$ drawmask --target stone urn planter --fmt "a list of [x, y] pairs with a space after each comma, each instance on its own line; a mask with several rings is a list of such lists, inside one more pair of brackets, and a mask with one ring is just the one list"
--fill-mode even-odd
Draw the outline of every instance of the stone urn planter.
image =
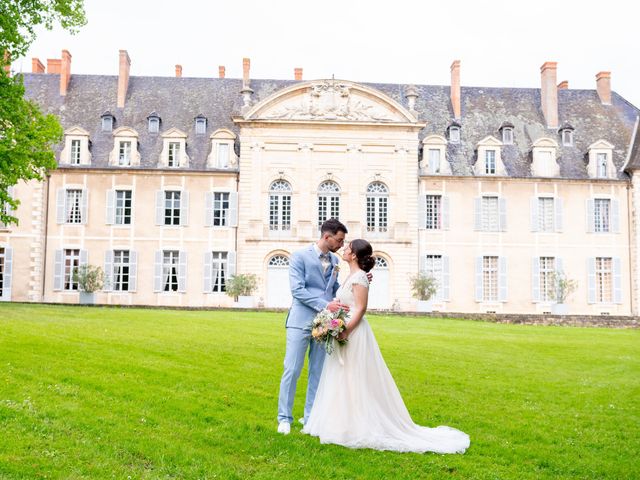
[[419, 300], [417, 301], [416, 310], [417, 312], [426, 313], [434, 312], [433, 311], [433, 301], [429, 300]]
[[255, 304], [255, 296], [239, 295], [241, 296], [237, 296], [238, 300], [234, 305], [238, 308], [254, 308]]
[[86, 305], [91, 305], [95, 303], [95, 293], [93, 292], [80, 291], [79, 294], [79, 304]]
[[552, 310], [552, 314], [557, 315], [567, 315], [568, 313], [568, 305], [565, 303], [557, 303], [552, 305], [551, 310]]

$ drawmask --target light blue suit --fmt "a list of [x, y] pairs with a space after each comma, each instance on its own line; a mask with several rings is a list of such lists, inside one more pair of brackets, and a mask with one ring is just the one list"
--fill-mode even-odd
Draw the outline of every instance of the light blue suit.
[[326, 273], [323, 272], [322, 262], [313, 245], [293, 253], [290, 262], [290, 284], [293, 300], [286, 321], [286, 349], [283, 375], [281, 380], [278, 409], [278, 421], [294, 422], [292, 412], [297, 382], [304, 364], [304, 357], [309, 348], [309, 363], [308, 384], [304, 412], [305, 422], [310, 414], [322, 370], [325, 355], [324, 346], [311, 340], [311, 323], [318, 312], [325, 308], [334, 297], [339, 286], [337, 280], [337, 270], [338, 258], [330, 253], [331, 264]]

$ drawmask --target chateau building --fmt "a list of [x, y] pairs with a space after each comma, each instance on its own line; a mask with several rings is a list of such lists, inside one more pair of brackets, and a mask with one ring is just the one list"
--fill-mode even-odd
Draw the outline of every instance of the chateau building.
[[578, 284], [567, 301], [571, 314], [638, 315], [640, 274], [640, 138], [637, 134], [639, 110], [610, 89], [610, 72], [598, 72], [594, 90], [576, 90], [557, 82], [555, 62], [541, 66], [541, 88], [461, 87], [459, 61], [452, 62], [450, 86], [359, 83], [345, 80], [302, 81], [302, 69], [296, 69], [294, 80], [251, 80], [249, 60], [244, 59], [242, 79], [226, 78], [223, 66], [217, 78], [185, 78], [179, 65], [171, 78], [131, 76], [128, 52], [120, 51], [118, 76], [71, 74], [71, 55], [64, 49], [61, 58], [43, 63], [33, 58], [33, 73], [24, 74], [26, 94], [46, 112], [58, 115], [64, 128], [64, 139], [56, 150], [58, 166], [44, 182], [19, 183], [11, 191], [21, 202], [15, 213], [20, 225], [0, 227], [0, 300], [11, 301], [78, 303], [79, 291], [72, 272], [83, 263], [102, 266], [107, 282], [95, 301], [106, 304], [186, 306], [231, 306], [234, 300], [225, 294], [225, 282], [236, 273], [257, 273], [259, 306], [289, 307], [288, 262], [292, 252], [317, 240], [321, 222], [335, 216], [348, 226], [348, 239], [363, 237], [372, 243], [377, 260], [370, 296], [371, 309], [415, 310], [409, 278], [421, 271], [437, 278], [434, 309], [447, 312], [545, 313], [555, 302], [551, 284], [557, 271]]

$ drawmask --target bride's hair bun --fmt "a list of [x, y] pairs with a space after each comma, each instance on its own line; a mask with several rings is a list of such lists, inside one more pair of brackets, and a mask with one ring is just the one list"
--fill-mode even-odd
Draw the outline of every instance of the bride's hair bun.
[[363, 239], [354, 239], [350, 244], [351, 251], [356, 255], [358, 262], [359, 267], [364, 271], [368, 272], [374, 267], [376, 262], [376, 258], [372, 254], [372, 247], [369, 242]]

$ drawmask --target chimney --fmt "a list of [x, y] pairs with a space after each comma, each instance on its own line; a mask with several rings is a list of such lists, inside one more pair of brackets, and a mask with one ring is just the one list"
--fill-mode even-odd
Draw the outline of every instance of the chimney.
[[47, 59], [47, 73], [50, 74], [60, 74], [61, 63], [61, 59]]
[[62, 50], [61, 62], [60, 75], [60, 96], [66, 96], [70, 79], [71, 73], [71, 55], [67, 49]]
[[565, 80], [561, 82], [557, 85], [558, 90], [567, 89], [569, 88], [569, 84], [567, 80]]
[[248, 58], [243, 58], [243, 88], [248, 88], [249, 86], [250, 78], [249, 80], [250, 64], [250, 59]]
[[222, 65], [218, 67], [219, 69], [219, 78], [225, 78], [225, 66], [222, 66]]
[[558, 128], [558, 106], [557, 83], [557, 62], [546, 62], [540, 67], [541, 73], [541, 102], [542, 110], [548, 128]]
[[45, 67], [43, 63], [37, 58], [33, 57], [35, 58], [32, 58], [32, 73], [41, 74], [45, 73]]
[[294, 76], [295, 80], [301, 81], [303, 76], [303, 69], [298, 67], [299, 68], [294, 68]]
[[460, 77], [460, 60], [455, 60], [451, 65], [451, 102], [455, 119], [461, 119], [461, 100]]
[[607, 71], [600, 71], [596, 76], [597, 92], [599, 97], [602, 104], [609, 105], [611, 104], [611, 72]]
[[175, 67], [175, 76], [178, 77], [182, 77], [182, 66], [178, 64], [176, 64]]
[[127, 51], [125, 50], [119, 50], [119, 75], [118, 79], [117, 102], [117, 108], [124, 108], [125, 104], [125, 100], [128, 88], [130, 67], [131, 61]]

